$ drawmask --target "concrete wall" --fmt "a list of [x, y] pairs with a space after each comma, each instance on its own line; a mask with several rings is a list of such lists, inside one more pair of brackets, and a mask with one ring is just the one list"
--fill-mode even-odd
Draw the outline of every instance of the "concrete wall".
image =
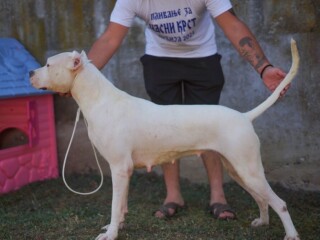
[[[278, 182], [291, 188], [301, 188], [311, 190], [320, 190], [320, 161], [319, 157], [320, 131], [319, 117], [320, 107], [319, 81], [320, 45], [320, 2], [315, 0], [249, 0], [239, 1], [233, 0], [234, 8], [238, 16], [246, 22], [256, 36], [269, 59], [275, 65], [288, 70], [291, 64], [291, 59], [289, 42], [292, 37], [297, 40], [301, 56], [301, 64], [298, 76], [294, 81], [288, 94], [262, 116], [253, 123], [261, 141], [262, 158], [268, 180]], [[62, 51], [81, 50], [88, 50], [93, 42], [103, 31], [108, 21], [111, 9], [115, 1], [88, 0], [0, 0], [0, 37], [14, 37], [21, 41], [40, 63], [44, 64], [47, 57]], [[242, 111], [250, 110], [264, 100], [269, 94], [259, 77], [253, 70], [235, 51], [219, 29], [217, 29], [219, 51], [223, 56], [222, 61], [226, 79], [226, 84], [222, 94], [221, 104]], [[144, 23], [137, 19], [122, 47], [107, 66], [103, 69], [103, 73], [118, 87], [136, 96], [147, 98], [144, 87], [139, 59], [144, 50]], [[76, 106], [73, 100], [55, 96], [55, 104], [59, 160], [63, 161], [64, 156], [71, 133], [76, 110]], [[96, 166], [83, 122], [81, 122], [66, 165], [69, 172], [87, 172], [96, 170]], [[182, 166], [182, 176], [201, 182], [206, 181], [203, 167], [199, 160], [193, 161], [188, 158]], [[107, 163], [102, 166], [107, 169]]]

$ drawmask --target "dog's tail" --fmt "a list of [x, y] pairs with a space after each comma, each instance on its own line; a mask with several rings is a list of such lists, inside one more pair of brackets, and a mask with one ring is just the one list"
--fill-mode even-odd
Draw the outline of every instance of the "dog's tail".
[[289, 72], [283, 80], [278, 86], [272, 94], [263, 102], [258, 106], [250, 111], [246, 112], [245, 115], [252, 121], [260, 115], [276, 102], [278, 99], [282, 90], [291, 82], [297, 73], [299, 64], [299, 55], [295, 40], [291, 38], [291, 43], [292, 61], [292, 65]]

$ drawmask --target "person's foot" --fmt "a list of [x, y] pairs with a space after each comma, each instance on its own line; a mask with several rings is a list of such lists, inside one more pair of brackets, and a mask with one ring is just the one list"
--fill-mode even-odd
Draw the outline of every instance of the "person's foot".
[[210, 205], [209, 209], [209, 213], [216, 219], [223, 220], [232, 220], [236, 219], [236, 215], [234, 210], [227, 204], [221, 203], [215, 203], [211, 205]]
[[158, 210], [154, 212], [154, 216], [161, 219], [167, 218], [171, 218], [177, 214], [180, 211], [186, 210], [187, 208], [186, 204], [181, 205], [177, 203], [173, 202], [170, 202], [163, 204]]

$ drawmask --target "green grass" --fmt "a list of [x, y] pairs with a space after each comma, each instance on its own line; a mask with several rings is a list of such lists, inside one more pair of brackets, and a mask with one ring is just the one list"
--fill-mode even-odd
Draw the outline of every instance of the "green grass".
[[[257, 239], [262, 240], [284, 239], [284, 230], [281, 222], [277, 215], [270, 208], [270, 226], [251, 229], [250, 223], [259, 214], [257, 206], [251, 197], [236, 184], [230, 183], [225, 185], [226, 196], [231, 206], [237, 211], [238, 221], [216, 221], [206, 211], [209, 196], [208, 185], [192, 184], [185, 180], [182, 181], [182, 190], [184, 197], [188, 204], [189, 209], [180, 213], [178, 217], [168, 220], [160, 220], [152, 217], [152, 212], [158, 208], [163, 200], [165, 193], [163, 179], [153, 174], [134, 174], [131, 181], [128, 205], [130, 210], [127, 216], [125, 229], [121, 230], [119, 234], [119, 239], [145, 239], [188, 240], [192, 239], [199, 240], [222, 239], [243, 240]], [[111, 179], [107, 178], [102, 188], [98, 193], [88, 196], [81, 196], [68, 192], [61, 179], [35, 183], [25, 187], [20, 190], [0, 197], [0, 240], [18, 240], [22, 239], [39, 240], [62, 240], [66, 239], [71, 240], [94, 239], [100, 232], [100, 228], [109, 223], [112, 193], [111, 188]], [[272, 186], [275, 192], [286, 201], [294, 223], [303, 240], [313, 240], [320, 239], [320, 193], [290, 191], [279, 186]], [[77, 176], [67, 178], [70, 185], [81, 191], [90, 191], [98, 185], [99, 177], [93, 175]]]

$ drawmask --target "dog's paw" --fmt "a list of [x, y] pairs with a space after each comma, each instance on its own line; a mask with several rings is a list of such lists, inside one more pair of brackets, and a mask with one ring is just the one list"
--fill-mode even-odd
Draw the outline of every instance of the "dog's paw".
[[[122, 230], [120, 229], [124, 229], [125, 225], [124, 221], [123, 223], [122, 221], [119, 225], [119, 229]], [[107, 231], [109, 227], [109, 224], [105, 226], [100, 229]]]
[[106, 234], [108, 233], [102, 233], [100, 234], [99, 234], [97, 238], [94, 240], [113, 240], [116, 238], [111, 238]]
[[111, 233], [108, 231], [109, 232], [99, 234], [97, 238], [94, 240], [115, 240], [117, 238], [117, 234]]
[[109, 224], [107, 225], [101, 228], [103, 229], [101, 230], [105, 230], [107, 232], [99, 234], [97, 238], [94, 240], [114, 240], [116, 239], [118, 234], [118, 230], [114, 228], [112, 228]]
[[270, 224], [266, 221], [264, 221], [260, 218], [256, 218], [258, 219], [253, 220], [251, 224], [252, 227], [259, 227], [265, 225], [267, 225]]
[[106, 240], [107, 238], [106, 234], [104, 233], [100, 234], [94, 239], [97, 240]]
[[297, 236], [291, 237], [285, 236], [284, 240], [300, 240], [300, 238], [297, 234]]

